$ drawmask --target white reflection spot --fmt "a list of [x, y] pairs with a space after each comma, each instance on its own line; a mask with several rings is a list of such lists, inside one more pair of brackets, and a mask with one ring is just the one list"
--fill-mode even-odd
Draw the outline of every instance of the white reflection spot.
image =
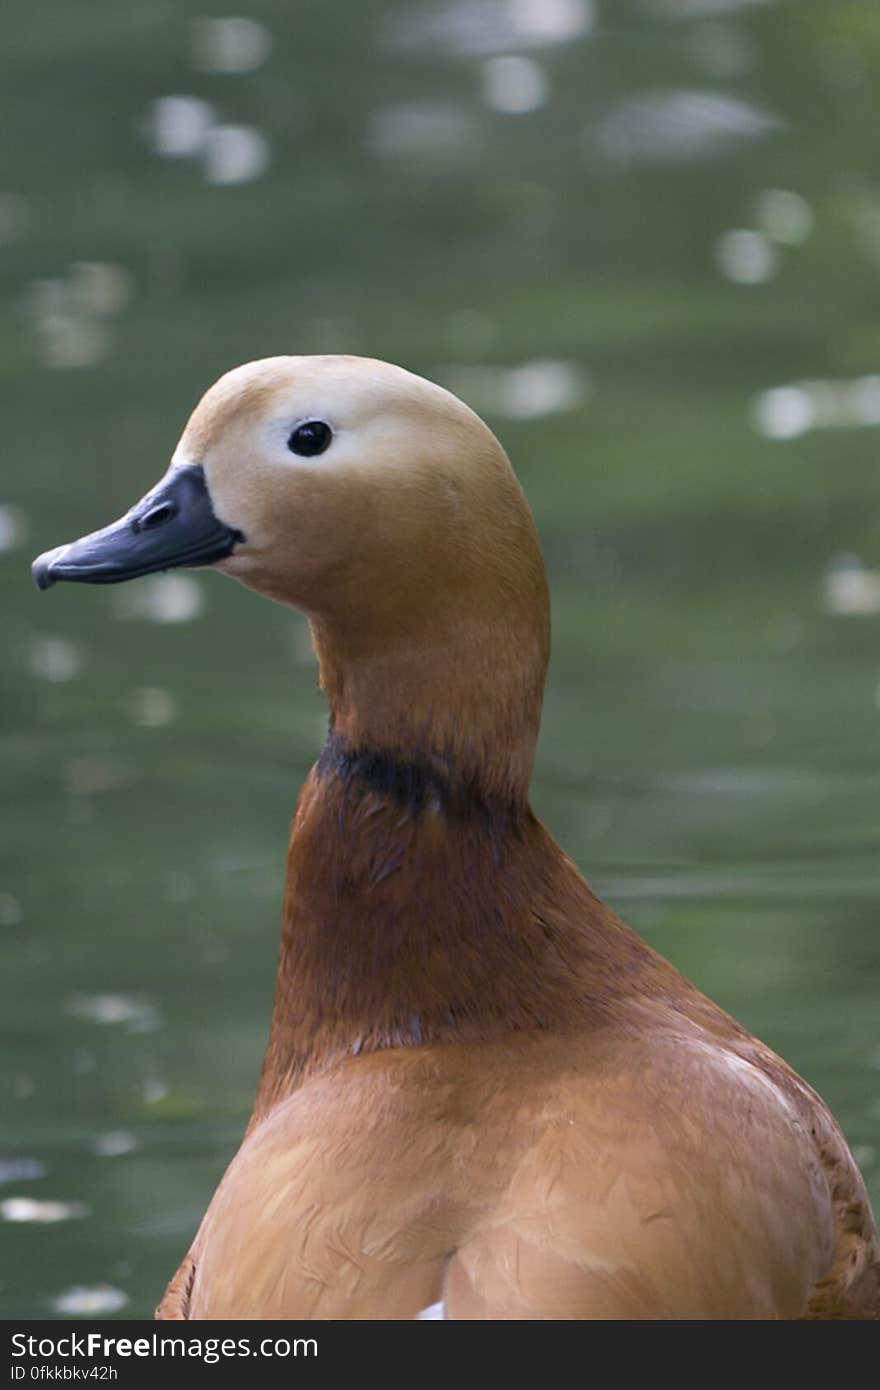
[[208, 182], [220, 186], [229, 186], [250, 182], [260, 177], [268, 167], [270, 161], [269, 146], [265, 136], [256, 128], [240, 125], [223, 125], [215, 127], [208, 132], [205, 144], [205, 174]]
[[132, 712], [135, 722], [142, 727], [151, 728], [163, 727], [171, 723], [176, 715], [176, 703], [171, 693], [163, 688], [155, 687], [137, 688], [133, 693], [131, 703]]
[[159, 1013], [152, 1003], [122, 994], [105, 993], [92, 995], [77, 994], [72, 997], [67, 1006], [67, 1012], [73, 1016], [83, 1018], [100, 1025], [125, 1025], [128, 1033], [139, 1033], [155, 1031], [159, 1026]]
[[191, 95], [173, 95], [159, 98], [153, 102], [148, 123], [154, 147], [159, 155], [169, 158], [180, 158], [198, 154], [204, 146], [207, 136], [215, 121], [215, 110], [209, 103]]
[[45, 365], [58, 369], [80, 368], [95, 365], [109, 353], [110, 341], [106, 320], [127, 305], [133, 291], [130, 273], [118, 264], [98, 262], [82, 262], [71, 267], [65, 279], [35, 280], [28, 287], [28, 307], [39, 341]]
[[503, 56], [489, 59], [483, 66], [483, 86], [485, 103], [493, 109], [508, 114], [521, 114], [537, 109], [546, 102], [548, 93], [547, 79], [542, 68], [531, 59], [519, 56]]
[[587, 147], [594, 147], [606, 159], [618, 163], [680, 161], [718, 154], [742, 141], [760, 138], [783, 125], [777, 117], [744, 101], [709, 90], [677, 90], [639, 93], [620, 102], [594, 127], [586, 131]]
[[799, 437], [811, 429], [815, 422], [815, 409], [809, 394], [800, 387], [788, 386], [769, 389], [759, 394], [752, 407], [753, 422], [758, 432], [767, 438], [777, 440], [786, 440]]
[[188, 575], [171, 573], [149, 576], [141, 580], [139, 585], [120, 589], [114, 594], [113, 601], [114, 616], [121, 619], [141, 619], [162, 623], [179, 623], [191, 621], [200, 615], [204, 607], [203, 591], [197, 580]]
[[33, 674], [52, 683], [62, 683], [73, 679], [79, 675], [82, 665], [82, 660], [79, 650], [69, 639], [50, 636], [36, 636], [31, 640], [30, 653], [30, 664]]
[[759, 432], [770, 438], [782, 439], [793, 438], [812, 428], [880, 427], [880, 375], [870, 375], [850, 381], [814, 379], [774, 388], [761, 393], [752, 404], [753, 421]]
[[755, 215], [760, 228], [769, 239], [784, 245], [799, 245], [806, 241], [813, 229], [814, 215], [807, 200], [795, 192], [779, 189], [770, 189], [761, 193], [755, 201]]
[[86, 311], [100, 316], [117, 314], [126, 307], [132, 296], [132, 278], [128, 270], [118, 264], [98, 262], [82, 262], [72, 265], [70, 273], [71, 291], [75, 299]]
[[745, 229], [735, 229], [726, 232], [719, 237], [715, 246], [715, 257], [719, 268], [724, 276], [735, 283], [751, 285], [767, 282], [775, 273], [779, 263], [779, 256], [774, 246], [759, 232]]
[[585, 375], [572, 363], [548, 360], [537, 360], [513, 369], [504, 377], [501, 402], [502, 412], [514, 418], [529, 419], [552, 413], [574, 409], [585, 397], [587, 386]]
[[93, 1143], [93, 1152], [100, 1157], [118, 1157], [134, 1152], [139, 1148], [139, 1143], [135, 1135], [128, 1131], [120, 1130], [107, 1132], [97, 1135]]
[[508, 0], [507, 9], [514, 32], [536, 44], [561, 43], [583, 35], [595, 25], [596, 13], [593, 0]]
[[272, 49], [272, 36], [264, 25], [250, 18], [238, 17], [196, 19], [193, 23], [193, 62], [197, 70], [222, 73], [241, 73], [254, 71], [266, 61]]
[[28, 531], [28, 524], [24, 512], [18, 507], [12, 504], [0, 504], [0, 552], [11, 550], [21, 545], [27, 537]]
[[44, 327], [43, 345], [45, 365], [55, 369], [73, 369], [93, 366], [105, 358], [109, 350], [109, 336], [104, 326], [86, 318], [66, 317], [59, 317]]
[[126, 1306], [129, 1300], [127, 1295], [120, 1290], [107, 1285], [87, 1286], [74, 1286], [52, 1299], [50, 1303], [56, 1312], [66, 1315], [95, 1316], [115, 1312]]
[[857, 555], [845, 554], [833, 558], [823, 579], [824, 609], [830, 614], [838, 616], [870, 616], [880, 612], [880, 572], [867, 569]]
[[88, 1208], [82, 1203], [51, 1200], [39, 1200], [24, 1196], [7, 1198], [0, 1203], [0, 1218], [11, 1223], [25, 1223], [30, 1222], [46, 1224], [55, 1223], [69, 1219], [85, 1217], [89, 1214]]
[[388, 43], [391, 48], [404, 50], [425, 49], [474, 56], [555, 45], [588, 36], [596, 24], [595, 0], [447, 0], [443, 5], [435, 4], [418, 8], [404, 7], [390, 19]]
[[589, 395], [589, 378], [583, 368], [572, 362], [539, 359], [513, 367], [472, 366], [459, 365], [442, 370], [442, 374], [452, 390], [480, 410], [514, 419], [526, 420], [577, 408]]
[[148, 1104], [157, 1104], [166, 1098], [169, 1093], [169, 1089], [166, 1083], [157, 1078], [150, 1078], [145, 1081], [143, 1085], [142, 1092], [144, 1102]]

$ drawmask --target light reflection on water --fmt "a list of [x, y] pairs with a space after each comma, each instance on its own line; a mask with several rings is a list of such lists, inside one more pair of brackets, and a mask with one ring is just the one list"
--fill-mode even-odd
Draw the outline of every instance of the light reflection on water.
[[872, 374], [849, 381], [810, 380], [779, 387], [773, 387], [759, 393], [752, 405], [753, 421], [758, 431], [770, 439], [794, 439], [813, 429], [828, 428], [850, 429], [864, 427], [875, 428], [880, 426], [880, 375]]
[[561, 44], [590, 36], [596, 22], [597, 10], [593, 0], [445, 0], [444, 4], [435, 2], [391, 10], [387, 28], [389, 47], [400, 50], [425, 49], [465, 56], [480, 56], [513, 50], [539, 48]]
[[517, 115], [538, 109], [547, 102], [549, 94], [548, 82], [544, 69], [530, 58], [513, 55], [490, 58], [485, 64], [483, 70], [483, 86], [484, 98], [488, 106], [505, 114]]
[[601, 892], [699, 984], [787, 1056], [830, 1100], [879, 1194], [880, 1060], [876, 1022], [880, 704], [880, 559], [876, 434], [880, 419], [880, 343], [875, 310], [880, 244], [876, 33], [866, 8], [844, 4], [848, 38], [824, 15], [752, 0], [464, 0], [349, 6], [231, 16], [139, 14], [137, 39], [85, 10], [52, 39], [30, 35], [26, 91], [14, 47], [2, 55], [19, 129], [0, 199], [3, 294], [0, 365], [8, 380], [0, 534], [4, 786], [0, 919], [3, 1235], [2, 1316], [148, 1315], [184, 1248], [248, 1115], [271, 1005], [287, 816], [326, 729], [305, 624], [213, 575], [167, 574], [114, 590], [31, 591], [29, 554], [119, 516], [163, 472], [187, 410], [214, 376], [237, 361], [274, 352], [355, 351], [392, 358], [445, 381], [491, 418], [509, 449], [538, 515], [554, 596], [555, 648], [535, 785], [535, 806]]
[[674, 90], [666, 92], [643, 92], [626, 98], [617, 103], [586, 132], [585, 144], [613, 163], [627, 165], [641, 161], [674, 162], [717, 156], [738, 143], [758, 139], [780, 129], [782, 123], [778, 117], [741, 99], [710, 91], [694, 90]]
[[437, 368], [436, 375], [446, 387], [464, 398], [477, 411], [507, 419], [524, 420], [535, 419], [559, 412], [570, 411], [585, 403], [590, 387], [589, 377], [585, 369], [574, 363], [544, 360], [523, 363], [508, 367], [476, 366], [465, 363]]
[[63, 1317], [91, 1317], [108, 1316], [125, 1308], [129, 1301], [126, 1293], [107, 1285], [100, 1285], [92, 1287], [74, 1286], [51, 1299], [51, 1305], [55, 1313]]

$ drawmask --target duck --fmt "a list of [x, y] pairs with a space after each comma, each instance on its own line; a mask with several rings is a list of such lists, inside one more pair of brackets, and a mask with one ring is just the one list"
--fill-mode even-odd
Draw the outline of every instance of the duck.
[[64, 582], [113, 583], [180, 566], [209, 567], [307, 616], [329, 714], [329, 736], [297, 799], [288, 848], [279, 959], [269, 1037], [250, 1123], [156, 1312], [159, 1319], [402, 1320], [880, 1319], [880, 1247], [865, 1187], [843, 1135], [820, 1097], [786, 1063], [713, 1003], [602, 903], [529, 806], [529, 793], [550, 644], [548, 590], [536, 526], [503, 446], [475, 411], [437, 384], [381, 360], [336, 355], [271, 357], [233, 368], [198, 402], [161, 481], [118, 522], [39, 556], [32, 567], [38, 589]]

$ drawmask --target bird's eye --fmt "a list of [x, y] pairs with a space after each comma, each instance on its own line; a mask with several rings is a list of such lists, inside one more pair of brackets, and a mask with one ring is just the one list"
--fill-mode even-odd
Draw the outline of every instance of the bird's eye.
[[288, 448], [297, 455], [311, 457], [325, 452], [332, 440], [332, 430], [325, 422], [318, 420], [312, 420], [299, 425], [291, 434], [288, 440]]

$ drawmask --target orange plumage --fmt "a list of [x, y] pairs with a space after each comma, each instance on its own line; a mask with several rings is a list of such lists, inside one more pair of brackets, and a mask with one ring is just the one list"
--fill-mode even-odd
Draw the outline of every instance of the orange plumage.
[[[251, 1124], [157, 1313], [162, 1318], [411, 1318], [437, 1304], [446, 1318], [875, 1318], [880, 1316], [880, 1251], [863, 1183], [839, 1131], [817, 1094], [661, 958], [600, 903], [527, 805], [549, 642], [547, 587], [532, 519], [504, 452], [484, 424], [449, 393], [389, 365], [355, 358], [277, 358], [232, 371], [207, 393], [184, 432], [174, 463], [202, 478], [225, 549], [216, 568], [308, 614], [332, 720], [329, 741], [301, 794], [290, 838], [280, 958], [270, 1037]], [[332, 441], [318, 458], [291, 458], [286, 445], [301, 420], [322, 422]], [[41, 574], [75, 579], [76, 549], [43, 559]]]

